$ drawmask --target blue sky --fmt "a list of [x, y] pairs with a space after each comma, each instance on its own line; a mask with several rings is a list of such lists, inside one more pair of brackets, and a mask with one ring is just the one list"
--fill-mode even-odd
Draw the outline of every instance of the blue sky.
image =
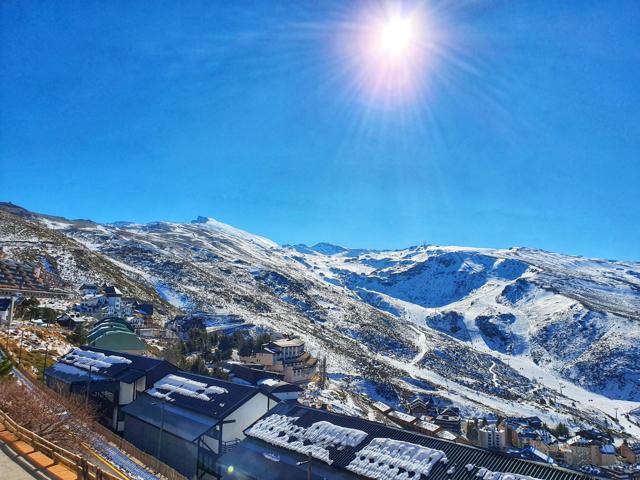
[[360, 94], [345, 32], [354, 29], [372, 2], [178, 2], [114, 1], [22, 2], [10, 0], [0, 3], [0, 197], [36, 211], [101, 221], [187, 221], [202, 214], [284, 243], [328, 241], [355, 247], [394, 248], [423, 243], [501, 247], [522, 245], [569, 253], [640, 261], [640, 4], [636, 2], [442, 1], [423, 4], [432, 25], [447, 37], [438, 63], [419, 73], [421, 95], [388, 108]]

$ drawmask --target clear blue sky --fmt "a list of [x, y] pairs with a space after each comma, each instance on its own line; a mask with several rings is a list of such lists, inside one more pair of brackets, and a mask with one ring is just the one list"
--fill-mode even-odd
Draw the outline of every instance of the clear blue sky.
[[361, 12], [374, 2], [158, 1], [2, 1], [0, 5], [0, 197], [36, 211], [101, 221], [187, 221], [202, 214], [285, 243], [328, 241], [355, 247], [395, 248], [421, 243], [503, 247], [521, 245], [599, 257], [640, 260], [640, 3], [634, 0], [565, 2], [488, 1], [430, 2], [430, 21], [448, 36], [443, 60], [420, 79], [429, 84], [428, 95], [386, 109], [363, 97], [355, 89], [344, 32], [357, 25]]

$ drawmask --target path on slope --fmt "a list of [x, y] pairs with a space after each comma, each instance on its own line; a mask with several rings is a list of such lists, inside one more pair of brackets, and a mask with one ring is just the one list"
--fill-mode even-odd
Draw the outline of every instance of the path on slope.
[[427, 351], [426, 337], [425, 333], [413, 325], [409, 325], [410, 328], [416, 332], [420, 336], [418, 341], [419, 345], [419, 350], [415, 357], [411, 360], [411, 365], [417, 365], [423, 358]]
[[[85, 426], [77, 423], [76, 427], [84, 431], [91, 440], [91, 448], [99, 455], [105, 459], [129, 478], [141, 480], [159, 480], [159, 477], [153, 474], [137, 463], [116, 447], [111, 444], [98, 434], [92, 431], [87, 430]], [[14, 367], [13, 373], [26, 387], [35, 393], [37, 389], [32, 380], [15, 368]]]
[[2, 478], [9, 480], [32, 480], [40, 477], [37, 477], [29, 473], [15, 460], [9, 455], [16, 455], [11, 453], [7, 455], [5, 449], [10, 452], [6, 446], [0, 446], [0, 472], [2, 472]]

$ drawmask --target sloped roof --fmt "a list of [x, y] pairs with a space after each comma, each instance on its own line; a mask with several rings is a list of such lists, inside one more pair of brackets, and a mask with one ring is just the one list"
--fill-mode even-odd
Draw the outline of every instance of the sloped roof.
[[260, 369], [251, 367], [243, 364], [228, 362], [226, 365], [234, 375], [252, 384], [257, 384], [260, 380], [268, 378], [275, 379], [281, 379], [285, 376], [281, 373], [268, 371], [263, 368]]
[[126, 351], [145, 352], [148, 348], [147, 344], [135, 334], [128, 331], [115, 331], [108, 331], [91, 340], [90, 345], [102, 348], [107, 348], [115, 350], [119, 352]]
[[[473, 480], [484, 477], [486, 472], [498, 472], [512, 474], [514, 479], [523, 476], [546, 480], [574, 480], [586, 478], [582, 474], [537, 463], [520, 460], [506, 455], [394, 428], [359, 418], [346, 416], [302, 406], [292, 402], [283, 402], [267, 413], [245, 432], [253, 445], [263, 445], [264, 452], [283, 452], [283, 456], [304, 457], [299, 450], [309, 447], [316, 459], [321, 457], [327, 452], [326, 458], [315, 462], [324, 462], [339, 472], [341, 478], [364, 478], [354, 474], [349, 474], [347, 467], [354, 462], [366, 462], [366, 458], [372, 458], [370, 451], [375, 449], [381, 444], [386, 444], [407, 447], [423, 453], [423, 462], [427, 457], [434, 461], [428, 475], [421, 476], [430, 480]], [[312, 431], [315, 424], [329, 425], [340, 430], [350, 429], [366, 434], [361, 440], [350, 445], [343, 442], [337, 449], [335, 443], [323, 442], [323, 437], [319, 438], [320, 443], [314, 445], [315, 439], [307, 435], [304, 442], [292, 439], [269, 442], [269, 434], [278, 439], [277, 426], [272, 430], [258, 428], [261, 421], [287, 417], [290, 429], [288, 435], [294, 437], [305, 431]], [[242, 444], [220, 459], [222, 465], [235, 465], [240, 474], [245, 474], [249, 478], [260, 478], [259, 472], [270, 465], [267, 457], [264, 464], [240, 465], [235, 456], [242, 455]], [[294, 475], [296, 467], [294, 462], [287, 474]], [[260, 431], [267, 432], [266, 440], [260, 440]], [[373, 475], [365, 478], [379, 478]], [[290, 449], [281, 445], [291, 445]], [[315, 445], [322, 448], [313, 449]]]
[[161, 399], [165, 399], [173, 405], [214, 418], [224, 418], [255, 395], [261, 392], [257, 387], [241, 385], [215, 378], [179, 371], [172, 375], [167, 375], [155, 382], [153, 386], [144, 392], [149, 395]]
[[71, 383], [69, 375], [77, 376], [82, 381], [86, 381], [90, 367], [93, 378], [100, 376], [109, 379], [129, 383], [151, 372], [161, 375], [178, 370], [175, 366], [164, 360], [112, 351], [93, 347], [84, 346], [79, 348], [75, 348], [61, 357], [57, 364], [63, 364], [68, 368], [64, 368], [65, 376], [59, 375], [61, 369], [47, 370], [47, 374], [59, 378], [67, 383]]
[[111, 317], [106, 317], [95, 323], [93, 329], [96, 329], [102, 326], [120, 324], [128, 329], [133, 332], [134, 330], [132, 326], [123, 318], [114, 316], [109, 316]]
[[166, 431], [178, 437], [191, 442], [198, 438], [210, 430], [218, 423], [218, 419], [205, 415], [200, 414], [175, 405], [170, 402], [165, 402], [147, 395], [141, 395], [138, 399], [123, 408], [124, 413], [130, 415], [158, 428], [162, 427]]

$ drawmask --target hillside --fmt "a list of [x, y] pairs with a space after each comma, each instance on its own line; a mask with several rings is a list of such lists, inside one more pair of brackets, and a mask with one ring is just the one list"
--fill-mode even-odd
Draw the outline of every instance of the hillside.
[[[210, 309], [243, 315], [255, 323], [304, 335], [313, 351], [327, 357], [332, 378], [350, 391], [360, 391], [392, 403], [415, 392], [434, 392], [455, 402], [471, 412], [490, 409], [506, 414], [538, 414], [550, 422], [567, 419], [578, 424], [607, 424], [640, 437], [640, 429], [621, 414], [640, 406], [640, 264], [586, 259], [527, 249], [502, 250], [423, 246], [388, 252], [348, 249], [325, 243], [309, 247], [302, 245], [281, 247], [270, 241], [202, 216], [188, 224], [160, 222], [148, 224], [121, 223], [106, 225], [35, 214], [6, 206], [0, 210], [0, 236], [9, 256], [45, 260], [67, 281], [77, 286], [85, 281], [107, 281], [122, 285], [124, 292], [160, 303], [167, 314], [183, 309]], [[618, 407], [619, 425], [614, 419]]]

